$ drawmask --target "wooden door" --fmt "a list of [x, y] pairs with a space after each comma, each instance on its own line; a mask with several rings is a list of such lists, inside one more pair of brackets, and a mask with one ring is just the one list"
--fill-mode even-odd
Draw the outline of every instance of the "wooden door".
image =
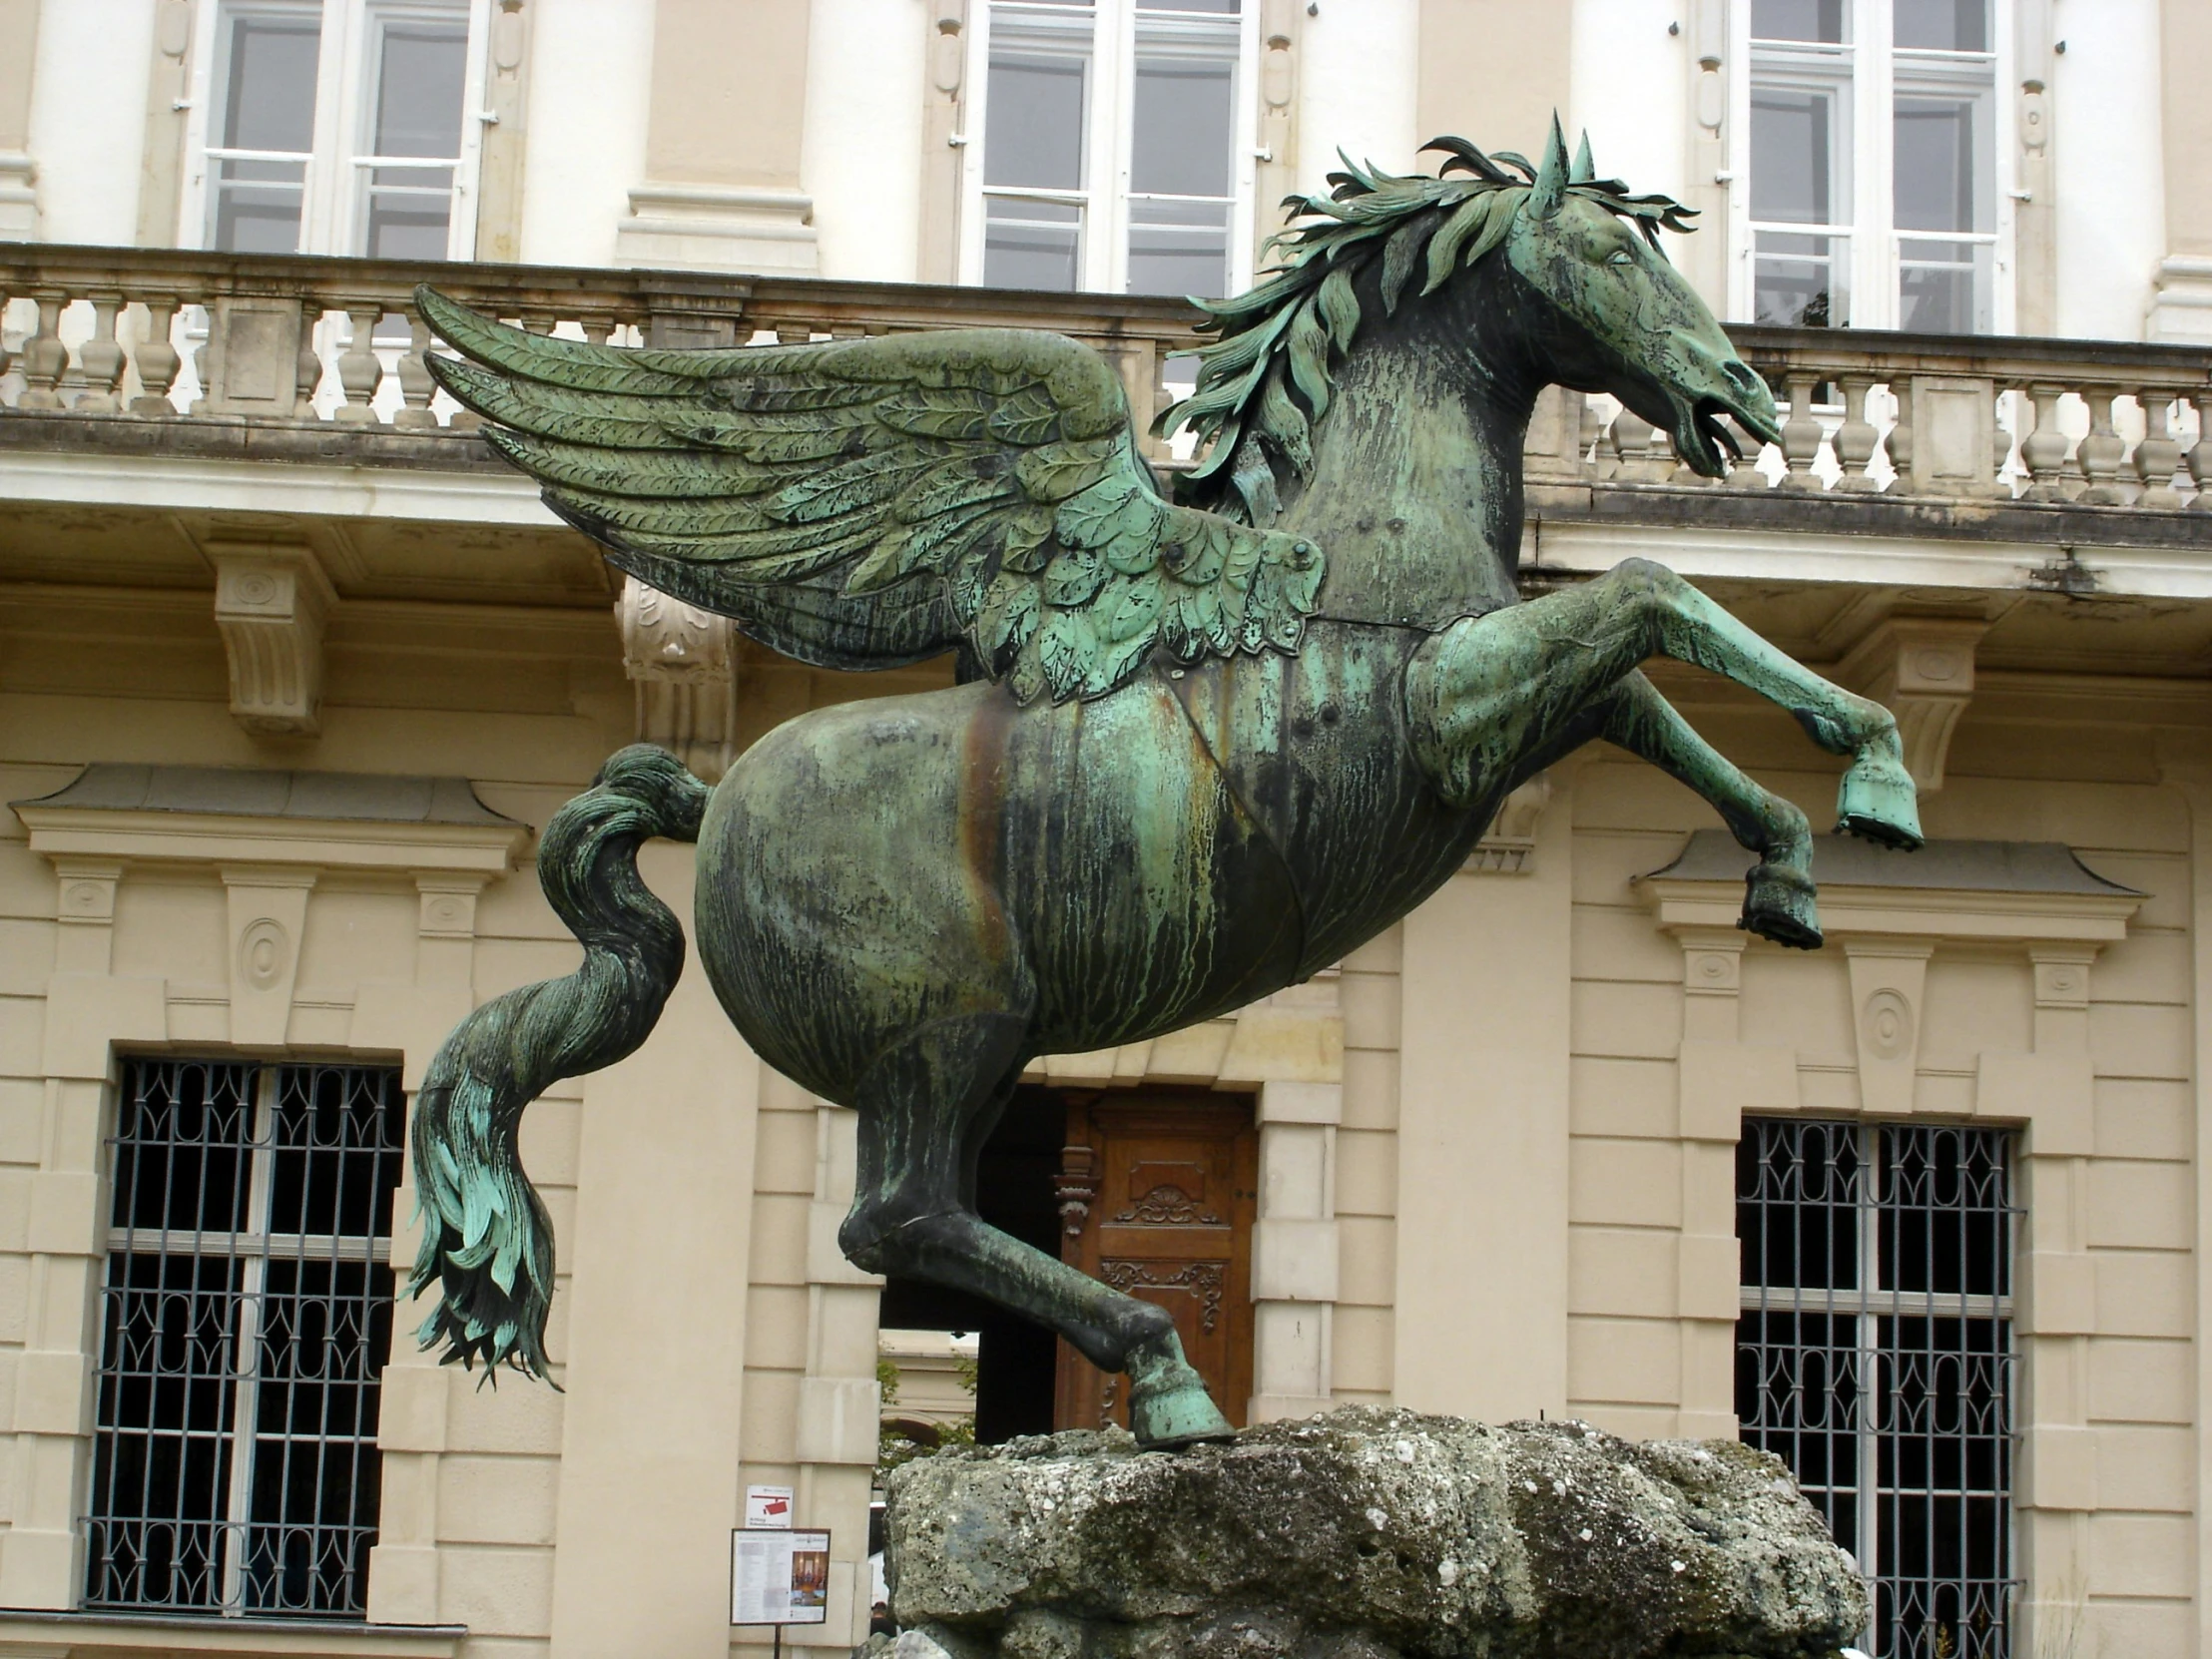
[[[1252, 1388], [1253, 1339], [1250, 1263], [1257, 1182], [1257, 1133], [1249, 1103], [1219, 1096], [1103, 1093], [1069, 1097], [1059, 1194], [1064, 1222], [1062, 1258], [1116, 1289], [1171, 1311], [1187, 1356], [1232, 1423], [1242, 1426]], [[1104, 1376], [1063, 1341], [1059, 1345], [1055, 1420], [1059, 1428], [1127, 1424], [1126, 1378]]]

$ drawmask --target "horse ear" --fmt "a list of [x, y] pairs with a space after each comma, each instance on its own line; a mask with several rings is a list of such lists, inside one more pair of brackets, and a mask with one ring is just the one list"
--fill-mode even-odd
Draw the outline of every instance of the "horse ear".
[[1596, 177], [1589, 135], [1585, 129], [1581, 134], [1578, 148], [1572, 166], [1569, 182], [1574, 184], [1594, 182]]
[[1565, 147], [1562, 129], [1555, 111], [1544, 157], [1533, 182], [1529, 199], [1529, 210], [1536, 219], [1547, 219], [1555, 215], [1563, 204], [1570, 179], [1570, 166]]

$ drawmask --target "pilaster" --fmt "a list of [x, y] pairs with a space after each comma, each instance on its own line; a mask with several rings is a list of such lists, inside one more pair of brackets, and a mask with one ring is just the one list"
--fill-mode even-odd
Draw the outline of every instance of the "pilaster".
[[153, 56], [149, 75], [138, 206], [137, 243], [139, 247], [162, 248], [177, 246], [191, 84], [195, 0], [156, 0]]
[[1301, 32], [1306, 9], [1296, 0], [1262, 0], [1260, 87], [1255, 200], [1262, 210], [1255, 215], [1256, 256], [1280, 227], [1275, 205], [1299, 190], [1299, 139], [1298, 100]]
[[527, 0], [493, 0], [483, 109], [491, 119], [484, 123], [479, 167], [475, 260], [493, 263], [511, 263], [520, 259], [528, 104], [528, 71], [532, 20], [536, 7]]
[[[1522, 794], [1491, 831], [1519, 844], [1477, 857], [1404, 920], [1398, 1098], [1394, 1397], [1403, 1406], [1496, 1420], [1564, 1411], [1567, 1391], [1568, 1218], [1572, 770], [1558, 767], [1549, 786]], [[1439, 1264], [1477, 1264], [1480, 1272], [1439, 1271]]]
[[2159, 62], [2163, 79], [2162, 142], [2166, 254], [2159, 267], [2144, 333], [2147, 340], [2212, 344], [2212, 114], [2203, 95], [2201, 66], [2212, 61], [2212, 10], [2196, 0], [2162, 0]]
[[949, 284], [958, 280], [959, 264], [959, 218], [962, 193], [962, 148], [965, 143], [967, 20], [969, 0], [931, 0], [926, 9], [927, 40], [921, 161], [917, 281]]
[[617, 227], [617, 262], [632, 266], [804, 276], [818, 269], [811, 201], [801, 187], [801, 152], [810, 18], [808, 0], [748, 0], [742, 7], [723, 0], [657, 0], [645, 179], [630, 192], [630, 213]]
[[1281, 1080], [1263, 1084], [1257, 1102], [1260, 1199], [1253, 1240], [1252, 1293], [1255, 1304], [1254, 1393], [1245, 1418], [1250, 1423], [1315, 1414], [1332, 1408], [1334, 1308], [1339, 1296], [1341, 1241], [1336, 1215], [1336, 1139], [1343, 1117], [1343, 1084]]
[[2053, 87], [2054, 48], [2057, 38], [2052, 0], [2014, 0], [2015, 139], [2014, 277], [2015, 331], [2029, 336], [2057, 333], [2057, 263], [2054, 149], [2058, 113]]
[[34, 65], [40, 0], [0, 0], [0, 241], [34, 241], [39, 237], [39, 211], [36, 164], [28, 152]]

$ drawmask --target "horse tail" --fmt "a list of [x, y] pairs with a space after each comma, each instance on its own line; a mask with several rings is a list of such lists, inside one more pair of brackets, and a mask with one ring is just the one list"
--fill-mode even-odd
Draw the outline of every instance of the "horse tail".
[[645, 886], [635, 863], [638, 845], [653, 835], [696, 841], [709, 790], [666, 751], [643, 745], [622, 749], [605, 764], [591, 788], [562, 807], [545, 828], [537, 861], [541, 885], [551, 906], [585, 947], [577, 972], [509, 991], [470, 1013], [449, 1035], [429, 1065], [413, 1116], [413, 1171], [425, 1232], [409, 1285], [410, 1296], [440, 1284], [441, 1298], [417, 1333], [423, 1350], [446, 1346], [445, 1363], [512, 1365], [529, 1377], [547, 1378], [544, 1336], [553, 1287], [554, 1257], [551, 1221], [518, 1156], [517, 1131], [523, 1109], [555, 1080], [608, 1066], [633, 1052], [651, 1032], [682, 969], [686, 943], [677, 917]]

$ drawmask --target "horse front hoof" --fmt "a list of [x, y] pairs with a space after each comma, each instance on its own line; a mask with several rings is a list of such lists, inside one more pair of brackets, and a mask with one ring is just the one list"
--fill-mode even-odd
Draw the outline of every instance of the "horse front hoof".
[[1856, 834], [1886, 846], [1904, 850], [1916, 850], [1925, 842], [1918, 813], [1916, 787], [1901, 760], [1869, 749], [1862, 751], [1842, 780], [1839, 793], [1837, 830]]
[[1761, 862], [1748, 873], [1746, 900], [1739, 927], [1790, 948], [1817, 949], [1825, 942], [1818, 918], [1816, 885], [1807, 874], [1790, 866]]
[[1164, 1345], [1150, 1354], [1131, 1352], [1127, 1369], [1131, 1380], [1130, 1420], [1133, 1434], [1143, 1449], [1171, 1450], [1205, 1441], [1233, 1438], [1235, 1431], [1215, 1404], [1196, 1371], [1183, 1359], [1179, 1341], [1171, 1334]]

